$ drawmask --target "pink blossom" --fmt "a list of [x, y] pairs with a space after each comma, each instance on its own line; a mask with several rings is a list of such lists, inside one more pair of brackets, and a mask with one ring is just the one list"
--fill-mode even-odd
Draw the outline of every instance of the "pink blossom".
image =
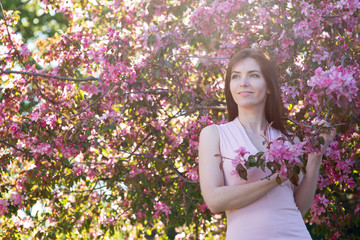
[[49, 226], [56, 226], [57, 222], [55, 217], [48, 217], [48, 219], [47, 219], [49, 222]]
[[284, 38], [282, 41], [282, 46], [283, 48], [287, 48], [291, 45], [294, 45], [294, 41], [292, 39], [288, 38]]
[[8, 207], [7, 207], [9, 204], [7, 199], [0, 199], [0, 216], [2, 216], [6, 213], [8, 213]]
[[355, 210], [354, 211], [354, 215], [356, 215], [359, 211], [360, 213], [360, 204], [357, 204]]
[[96, 169], [94, 168], [92, 168], [88, 170], [87, 173], [87, 177], [91, 179], [93, 179], [97, 177], [98, 173]]
[[50, 155], [53, 151], [53, 150], [50, 144], [48, 143], [41, 143], [36, 146], [31, 147], [33, 152], [35, 153], [42, 154]]
[[240, 147], [239, 149], [235, 150], [235, 153], [237, 153], [236, 157], [232, 161], [233, 166], [236, 167], [238, 164], [239, 163], [244, 161], [245, 159], [244, 157], [245, 155], [251, 153], [245, 150], [247, 149], [244, 147]]
[[[136, 217], [138, 221], [140, 221], [146, 216], [145, 212], [141, 209], [140, 208], [137, 212], [136, 210]], [[155, 218], [158, 218], [159, 217], [158, 214], [154, 214], [155, 216]]]
[[311, 208], [311, 212], [317, 216], [320, 216], [321, 214], [326, 212], [325, 208], [322, 206], [316, 205]]
[[20, 51], [20, 55], [25, 56], [23, 57], [27, 57], [30, 56], [30, 52], [27, 46], [27, 44], [23, 44], [21, 47]]
[[97, 237], [102, 235], [103, 234], [103, 230], [99, 227], [94, 227], [96, 228], [92, 228], [89, 233], [89, 235], [93, 238], [97, 238]]
[[144, 166], [138, 167], [137, 165], [133, 165], [132, 164], [131, 169], [129, 173], [129, 176], [132, 178], [139, 174], [146, 172], [147, 172]]
[[[241, 163], [241, 164], [246, 160], [244, 156], [247, 154], [251, 153], [245, 150], [247, 149], [244, 147], [240, 147], [239, 149], [235, 150], [236, 155], [237, 154], [233, 160], [232, 158], [232, 166], [236, 169], [239, 163]], [[237, 171], [233, 170], [231, 173], [232, 175], [236, 175], [237, 173]]]
[[99, 220], [100, 224], [109, 225], [114, 225], [115, 223], [114, 217], [110, 215], [111, 216], [107, 216], [107, 213], [105, 212], [101, 212], [99, 218]]
[[13, 201], [14, 205], [19, 205], [20, 207], [24, 206], [22, 204], [22, 202], [25, 198], [25, 197], [18, 193], [15, 193], [11, 195], [10, 200]]
[[37, 121], [39, 118], [39, 112], [37, 111], [35, 111], [30, 114], [30, 119], [35, 122], [37, 122]]
[[87, 166], [80, 162], [75, 162], [73, 166], [73, 167], [72, 171], [75, 176], [79, 176], [83, 174], [81, 173], [85, 173], [88, 172], [88, 166]]
[[186, 176], [192, 180], [194, 181], [198, 181], [199, 177], [198, 176], [198, 169], [193, 167], [186, 167]]
[[270, 13], [264, 8], [263, 7], [259, 7], [257, 11], [258, 11], [258, 14], [261, 20], [261, 21], [265, 21], [271, 19]]
[[14, 222], [16, 225], [21, 226], [26, 229], [32, 228], [34, 227], [34, 223], [33, 219], [29, 216], [27, 216], [21, 219], [17, 218]]
[[234, 151], [239, 155], [243, 157], [244, 155], [249, 153], [248, 150], [247, 152], [245, 147], [241, 147], [238, 149]]
[[316, 201], [324, 206], [327, 206], [328, 205], [330, 201], [326, 198], [324, 194], [317, 194], [315, 198], [315, 202]]
[[204, 203], [198, 206], [198, 208], [201, 212], [205, 212], [207, 208], [208, 208], [206, 203], [204, 201]]
[[52, 129], [56, 126], [56, 122], [57, 120], [56, 115], [52, 114], [53, 115], [48, 115], [42, 118], [50, 128], [51, 129]]
[[17, 180], [16, 184], [16, 188], [18, 191], [21, 190], [26, 190], [25, 186], [26, 178], [27, 177], [22, 176]]
[[171, 206], [167, 206], [165, 203], [161, 202], [157, 202], [154, 207], [155, 211], [156, 209], [158, 213], [159, 211], [163, 212], [166, 216], [167, 215], [171, 214], [171, 210], [169, 209], [173, 208]]
[[46, 125], [46, 121], [41, 121], [40, 125], [41, 127], [45, 127]]
[[[328, 70], [324, 70], [320, 67], [316, 69], [315, 73], [306, 84], [313, 89], [310, 91], [317, 94], [316, 98], [324, 98], [326, 94], [326, 96], [331, 97], [336, 96], [337, 104], [340, 108], [344, 108], [341, 104], [340, 99], [343, 95], [349, 102], [355, 102], [357, 105], [357, 95], [358, 89], [356, 80], [353, 75], [354, 70], [350, 67], [344, 68], [341, 66], [333, 66]], [[317, 102], [313, 103], [313, 105], [317, 107]], [[311, 100], [312, 96], [311, 97], [307, 96], [307, 99]]]
[[15, 125], [12, 125], [10, 129], [12, 133], [15, 133], [20, 129], [19, 126], [18, 126], [14, 124]]

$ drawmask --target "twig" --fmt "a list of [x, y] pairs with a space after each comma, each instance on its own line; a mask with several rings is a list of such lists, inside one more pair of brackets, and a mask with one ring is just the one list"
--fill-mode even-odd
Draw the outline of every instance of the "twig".
[[110, 86], [104, 93], [93, 102], [90, 104], [85, 108], [81, 111], [80, 112], [70, 116], [70, 118], [75, 117], [79, 115], [91, 107], [96, 103], [107, 94], [112, 87]]
[[140, 156], [142, 158], [148, 158], [153, 159], [157, 161], [159, 161], [169, 165], [171, 169], [173, 169], [178, 176], [184, 181], [190, 183], [196, 183], [198, 182], [192, 181], [182, 176], [182, 173], [179, 172], [178, 169], [175, 168], [172, 163], [167, 160], [166, 160], [151, 156], [152, 155], [142, 154], [134, 154], [132, 155]]
[[324, 120], [327, 121], [328, 117], [329, 117], [330, 109], [327, 109], [326, 115]]
[[183, 54], [175, 54], [175, 55], [188, 57], [191, 58], [196, 58], [211, 59], [230, 59], [230, 57], [218, 57], [202, 56], [187, 55]]
[[45, 95], [42, 91], [42, 90], [36, 81], [35, 80], [33, 81], [35, 85], [38, 89], [40, 93], [41, 96], [48, 101], [52, 103], [54, 104], [52, 105], [54, 105], [58, 104], [52, 100]]
[[13, 73], [14, 74], [18, 74], [34, 76], [38, 76], [48, 78], [52, 78], [64, 81], [70, 81], [81, 82], [95, 80], [102, 82], [103, 81], [99, 78], [94, 77], [92, 76], [85, 78], [73, 78], [60, 76], [45, 74], [31, 72], [17, 71], [12, 70], [8, 69], [4, 70], [0, 69], [0, 74], [6, 73], [4, 74], [9, 74]]
[[343, 56], [341, 60], [341, 66], [344, 67], [345, 67], [344, 64], [346, 59], [348, 59], [348, 57], [347, 56]]
[[15, 11], [19, 10], [21, 8], [25, 5], [29, 3], [31, 1], [29, 0], [25, 2], [13, 10]]
[[0, 140], [0, 142], [10, 147], [15, 149], [16, 150], [26, 154], [31, 154], [31, 152], [28, 152], [30, 151], [20, 149], [14, 145], [7, 142], [3, 140]]
[[270, 177], [276, 173], [271, 173], [271, 174], [264, 177], [259, 180], [266, 180], [264, 179], [270, 180]]
[[16, 49], [14, 44], [11, 38], [10, 32], [8, 26], [4, 12], [3, 6], [1, 0], [0, 3], [1, 11], [4, 21], [7, 31], [9, 40], [10, 40], [11, 44], [13, 47], [13, 48], [15, 51], [16, 53]]
[[197, 109], [208, 109], [213, 110], [226, 111], [227, 107], [219, 106], [198, 106], [194, 108]]
[[128, 92], [124, 93], [124, 95], [133, 94], [159, 94], [168, 93], [168, 90], [166, 89], [159, 89], [159, 92], [156, 88], [155, 90], [143, 91], [138, 91]]
[[[282, 117], [282, 119], [284, 119], [288, 120], [292, 122], [296, 125], [298, 126], [301, 124], [296, 121], [288, 117]], [[302, 124], [305, 126], [311, 128], [311, 126], [306, 124]]]
[[167, 60], [168, 60], [173, 57], [176, 56], [182, 56], [190, 58], [208, 59], [230, 59], [230, 57], [219, 57], [203, 56], [188, 55], [184, 54], [174, 54], [169, 56], [168, 55]]

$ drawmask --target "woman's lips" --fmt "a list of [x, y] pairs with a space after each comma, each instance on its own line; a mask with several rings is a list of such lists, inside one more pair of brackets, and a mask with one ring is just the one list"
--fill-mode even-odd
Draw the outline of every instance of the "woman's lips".
[[240, 96], [248, 96], [253, 92], [247, 91], [242, 91], [238, 93]]

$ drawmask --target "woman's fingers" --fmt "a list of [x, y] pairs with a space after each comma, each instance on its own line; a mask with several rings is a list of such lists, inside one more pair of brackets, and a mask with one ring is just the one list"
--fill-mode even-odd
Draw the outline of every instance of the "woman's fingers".
[[312, 123], [320, 127], [324, 127], [329, 129], [329, 131], [322, 132], [319, 136], [323, 137], [324, 141], [324, 143], [321, 147], [321, 152], [324, 153], [332, 141], [333, 141], [336, 134], [336, 132], [335, 128], [331, 127], [330, 123], [324, 120], [316, 120]]

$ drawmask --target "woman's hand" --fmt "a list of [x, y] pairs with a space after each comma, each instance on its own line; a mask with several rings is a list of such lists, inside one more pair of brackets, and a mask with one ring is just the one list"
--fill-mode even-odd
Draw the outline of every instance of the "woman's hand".
[[329, 133], [320, 133], [322, 134], [318, 135], [324, 139], [324, 144], [322, 144], [320, 148], [320, 152], [315, 152], [309, 153], [309, 159], [317, 159], [321, 160], [323, 155], [326, 151], [332, 141], [333, 141], [336, 134], [336, 132], [334, 128], [331, 128], [330, 127], [330, 125], [327, 121], [323, 120], [314, 123], [319, 126], [326, 127], [328, 127], [330, 131]]
[[330, 144], [333, 140], [336, 134], [335, 129], [331, 128], [329, 122], [322, 120], [316, 123], [319, 126], [328, 127], [331, 132], [322, 132], [319, 136], [324, 138], [324, 144], [321, 145], [320, 151], [314, 152], [310, 152], [308, 155], [308, 161], [306, 167], [306, 173], [303, 177], [299, 186], [296, 190], [294, 195], [296, 204], [304, 217], [311, 206], [315, 195], [319, 172], [323, 155]]

